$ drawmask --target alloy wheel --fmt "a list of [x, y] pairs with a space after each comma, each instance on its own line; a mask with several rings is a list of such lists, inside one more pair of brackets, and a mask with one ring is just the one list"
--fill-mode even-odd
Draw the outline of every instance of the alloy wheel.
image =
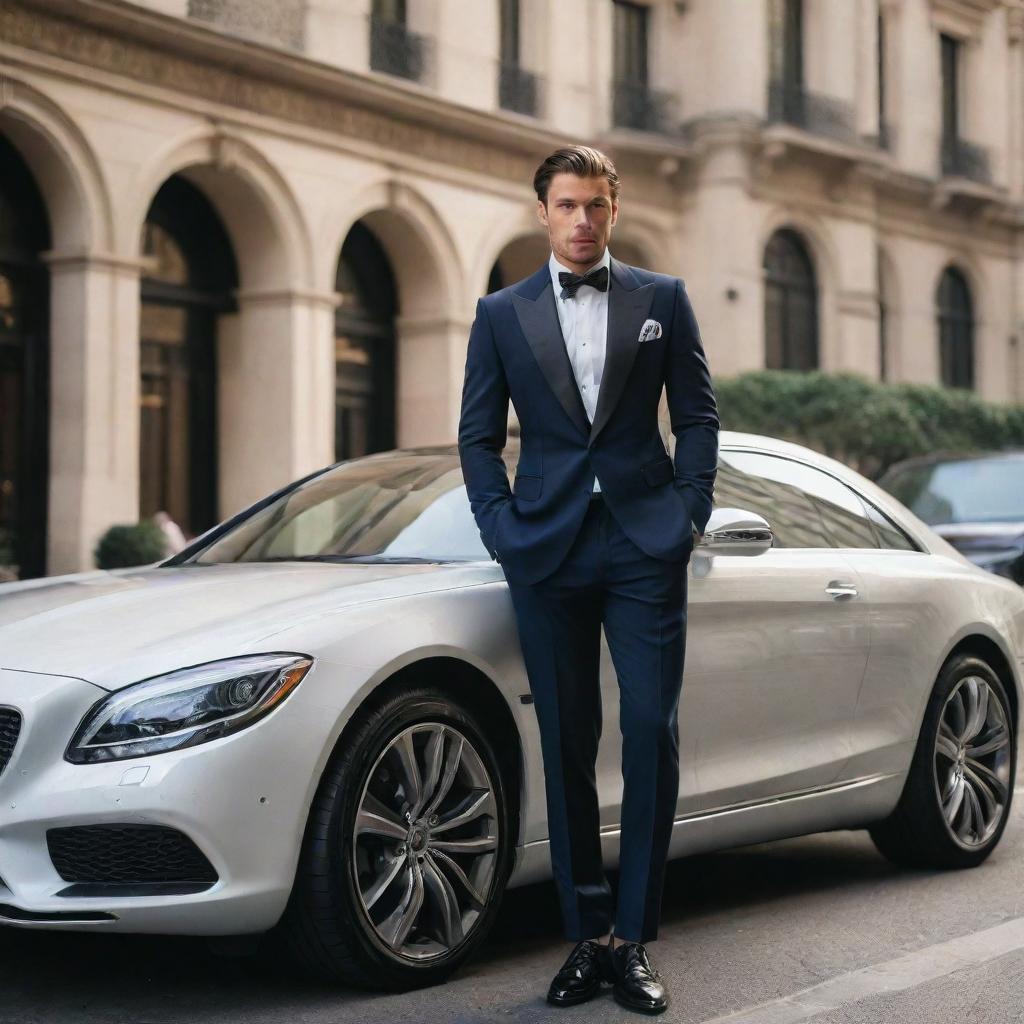
[[955, 842], [965, 849], [975, 849], [987, 843], [1002, 821], [1010, 796], [1011, 732], [1003, 702], [988, 681], [977, 675], [968, 675], [957, 682], [946, 700], [939, 718], [939, 726], [934, 747], [934, 776], [944, 822]]
[[500, 845], [499, 822], [494, 785], [477, 750], [462, 732], [446, 722], [421, 722], [406, 728], [390, 739], [367, 775], [353, 825], [352, 864], [362, 910], [378, 942], [394, 957], [421, 962], [443, 957], [466, 941], [478, 923], [490, 897]]

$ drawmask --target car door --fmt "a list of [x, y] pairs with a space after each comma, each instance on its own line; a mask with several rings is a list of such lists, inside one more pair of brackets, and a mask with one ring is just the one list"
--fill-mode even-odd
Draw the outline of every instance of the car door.
[[825, 786], [838, 778], [849, 756], [851, 724], [868, 657], [870, 626], [863, 578], [835, 543], [826, 525], [826, 503], [815, 492], [814, 468], [793, 459], [748, 449], [722, 449], [716, 489], [716, 506], [747, 509], [765, 516], [775, 536], [773, 549], [756, 556], [694, 555], [691, 564], [687, 652], [680, 709], [681, 750], [693, 758], [695, 802], [703, 811]]

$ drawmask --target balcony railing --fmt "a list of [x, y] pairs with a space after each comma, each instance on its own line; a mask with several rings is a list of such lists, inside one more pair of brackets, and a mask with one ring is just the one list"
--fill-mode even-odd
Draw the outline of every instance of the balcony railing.
[[502, 62], [499, 66], [499, 104], [500, 108], [531, 116], [537, 116], [540, 105], [540, 79], [533, 73], [516, 64]]
[[644, 83], [618, 81], [613, 84], [613, 120], [615, 126], [642, 131], [666, 134], [675, 134], [678, 128], [675, 107], [675, 98], [671, 93], [652, 90]]
[[835, 98], [811, 92], [802, 87], [774, 80], [769, 86], [768, 109], [768, 121], [791, 124], [812, 133], [847, 142], [857, 142], [854, 113], [852, 105]]
[[431, 40], [427, 37], [411, 31], [403, 24], [371, 16], [370, 23], [370, 65], [372, 69], [415, 81], [424, 82], [431, 53]]
[[982, 147], [959, 138], [951, 137], [943, 140], [941, 152], [942, 175], [963, 177], [982, 184], [991, 184], [991, 171], [988, 151]]

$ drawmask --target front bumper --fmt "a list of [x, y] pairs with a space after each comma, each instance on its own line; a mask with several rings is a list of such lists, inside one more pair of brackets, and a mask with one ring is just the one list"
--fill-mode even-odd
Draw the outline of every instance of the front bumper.
[[[293, 881], [320, 747], [315, 740], [325, 731], [323, 711], [293, 698], [244, 732], [178, 752], [102, 764], [72, 765], [63, 759], [67, 743], [84, 714], [106, 692], [81, 679], [0, 669], [0, 706], [12, 707], [22, 715], [21, 731], [8, 764], [0, 775], [0, 923], [23, 927], [218, 935], [264, 931], [273, 926], [283, 912]], [[47, 845], [48, 829], [99, 824], [159, 825], [179, 830], [190, 838], [215, 868], [218, 880], [203, 891], [180, 895], [81, 896], [65, 893], [70, 883], [54, 867]]]

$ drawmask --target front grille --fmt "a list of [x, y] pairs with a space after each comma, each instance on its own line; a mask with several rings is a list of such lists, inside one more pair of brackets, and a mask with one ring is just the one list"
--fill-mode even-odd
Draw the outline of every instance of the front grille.
[[11, 757], [19, 735], [22, 721], [20, 713], [10, 708], [0, 708], [0, 774], [5, 769]]
[[132, 884], [147, 883], [215, 883], [218, 877], [214, 868], [189, 837], [171, 827], [128, 824], [111, 824], [58, 828], [47, 831], [47, 841], [51, 859], [59, 875], [66, 881], [80, 883]]

